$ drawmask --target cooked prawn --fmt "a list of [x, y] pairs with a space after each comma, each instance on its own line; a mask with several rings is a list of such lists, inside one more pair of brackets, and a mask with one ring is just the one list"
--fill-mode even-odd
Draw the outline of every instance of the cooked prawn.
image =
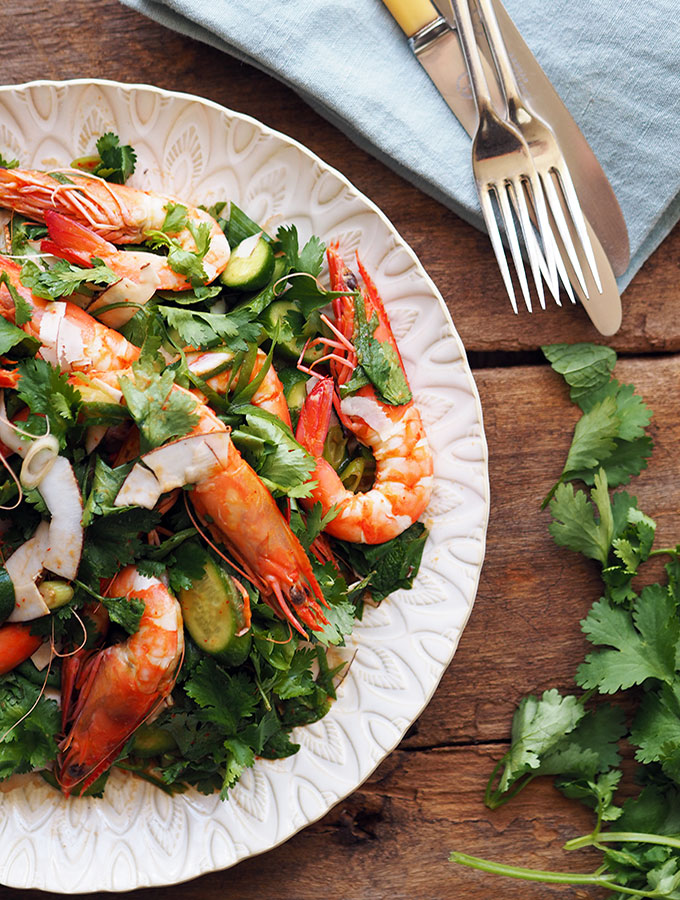
[[183, 625], [179, 603], [159, 579], [142, 576], [134, 566], [127, 566], [113, 580], [109, 588], [110, 596], [139, 597], [145, 604], [138, 631], [123, 642], [99, 651], [89, 659], [76, 686], [78, 698], [69, 719], [68, 730], [61, 746], [57, 769], [57, 780], [67, 796], [77, 787], [81, 793], [112, 764], [127, 739], [160, 705], [172, 690], [183, 655]]
[[[91, 370], [99, 372], [115, 371], [126, 368], [139, 356], [139, 350], [116, 331], [99, 322], [70, 301], [48, 301], [37, 297], [20, 282], [20, 267], [10, 259], [0, 256], [0, 274], [5, 274], [11, 285], [30, 306], [32, 313], [30, 321], [21, 326], [26, 333], [41, 341], [40, 355], [49, 362], [71, 372], [87, 372]], [[15, 317], [15, 306], [7, 286], [0, 283], [0, 315], [14, 323]]]
[[[205, 351], [190, 351], [186, 351], [186, 359], [190, 371], [201, 378], [218, 368], [224, 367], [219, 373], [208, 378], [207, 385], [220, 395], [225, 394], [230, 384], [238, 375], [233, 373], [232, 361], [235, 355], [228, 351], [213, 350]], [[291, 428], [291, 422], [289, 409], [284, 395], [283, 386], [273, 366], [269, 366], [251, 399], [252, 404], [270, 412]], [[258, 348], [249, 382], [253, 381], [260, 373], [266, 358], [265, 353]]]
[[[235, 446], [230, 444], [228, 466], [196, 487], [190, 494], [200, 516], [210, 516], [213, 536], [228, 547], [275, 611], [303, 633], [299, 619], [318, 631], [326, 620], [319, 603], [325, 602], [302, 545], [293, 533], [269, 492], [252, 468], [242, 459]], [[45, 333], [42, 323], [53, 307], [62, 307], [57, 347], [67, 327], [72, 350], [75, 343], [78, 352], [61, 353], [56, 357], [63, 370], [72, 373], [74, 378], [83, 373], [95, 384], [117, 392], [121, 376], [133, 377], [129, 364], [139, 356], [139, 350], [116, 331], [100, 323], [74, 304], [67, 302], [46, 303], [20, 284], [17, 265], [0, 257], [0, 271], [7, 271], [11, 281], [34, 310], [33, 320], [21, 327], [43, 340]], [[193, 433], [225, 432], [228, 428], [211, 410], [200, 395], [194, 394], [199, 421]], [[14, 319], [14, 304], [5, 285], [0, 285], [0, 315]], [[41, 354], [46, 355], [47, 345], [43, 344]], [[174, 385], [172, 390], [183, 391], [181, 387]]]
[[[345, 488], [338, 474], [322, 456], [324, 441], [328, 427], [334, 392], [333, 382], [327, 378], [320, 381], [310, 393], [302, 410], [297, 429], [297, 439], [316, 457], [317, 465], [309, 479], [318, 482], [306, 504], [321, 503], [324, 515], [334, 506], [338, 512], [325, 529], [330, 535], [350, 542], [381, 543], [397, 536], [418, 519], [429, 502], [433, 481], [433, 460], [420, 415], [412, 401], [399, 405], [391, 405], [381, 401], [371, 384], [336, 403], [342, 423], [354, 434], [358, 441], [372, 449], [376, 463], [375, 481], [371, 491], [355, 494]], [[354, 330], [354, 305], [352, 297], [344, 296], [334, 300], [335, 326], [343, 339], [333, 355], [332, 369], [337, 383], [347, 381], [356, 365], [356, 355], [351, 347]], [[373, 283], [362, 265], [357, 262], [365, 285], [361, 290], [368, 322], [377, 316], [378, 323], [373, 338], [391, 345], [403, 370], [403, 364], [381, 300]], [[345, 266], [336, 249], [332, 247], [327, 252], [333, 291], [358, 290], [356, 278]]]
[[[47, 173], [31, 170], [0, 168], [0, 205], [37, 220], [47, 222], [55, 248], [68, 246], [69, 235], [76, 236], [73, 253], [89, 260], [87, 253], [96, 245], [100, 250], [89, 254], [100, 256], [119, 274], [132, 277], [139, 268], [138, 253], [117, 250], [114, 244], [138, 244], [144, 242], [152, 231], [162, 230], [169, 204], [179, 204], [185, 207], [187, 222], [196, 227], [206, 222], [210, 228], [210, 245], [202, 261], [209, 283], [226, 268], [230, 253], [229, 244], [217, 221], [207, 212], [197, 207], [187, 206], [171, 196], [111, 183], [91, 175], [68, 174], [68, 183], [63, 183]], [[190, 286], [185, 277], [173, 271], [162, 256], [158, 265], [159, 289], [182, 290]], [[186, 250], [195, 252], [198, 246], [188, 225], [171, 235]], [[104, 241], [100, 244], [90, 236], [92, 246], [88, 245], [88, 229]], [[70, 219], [86, 229], [80, 232], [68, 225]], [[60, 214], [61, 218], [50, 221], [50, 214]]]

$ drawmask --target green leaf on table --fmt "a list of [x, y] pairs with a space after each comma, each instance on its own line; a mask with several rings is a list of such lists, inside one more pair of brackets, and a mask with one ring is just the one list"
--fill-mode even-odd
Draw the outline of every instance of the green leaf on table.
[[596, 602], [581, 626], [591, 643], [611, 648], [589, 654], [578, 670], [576, 681], [583, 689], [596, 688], [602, 693], [611, 693], [642, 683], [651, 677], [671, 684], [675, 676], [677, 646], [680, 635], [680, 621], [677, 616], [675, 603], [668, 590], [657, 584], [645, 587], [635, 602], [631, 613], [619, 606], [614, 606], [604, 599]]
[[555, 371], [562, 375], [571, 389], [571, 400], [576, 403], [592, 392], [604, 386], [609, 382], [617, 357], [615, 351], [608, 347], [586, 343], [556, 344], [544, 346], [541, 349]]
[[[574, 491], [572, 484], [559, 484], [550, 503], [550, 509], [553, 519], [549, 526], [550, 533], [557, 544], [581, 553], [600, 562], [606, 567], [614, 531], [614, 525], [606, 478], [602, 469], [595, 479], [595, 486], [591, 492], [592, 504], [583, 491]], [[595, 507], [600, 512], [599, 518], [595, 514]]]

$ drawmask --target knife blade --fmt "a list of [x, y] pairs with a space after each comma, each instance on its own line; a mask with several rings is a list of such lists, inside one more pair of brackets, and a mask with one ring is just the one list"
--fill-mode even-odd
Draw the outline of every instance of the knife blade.
[[[473, 136], [477, 127], [477, 114], [469, 83], [466, 64], [456, 32], [428, 0], [382, 0], [408, 38], [412, 49], [447, 103], [467, 132]], [[579, 154], [573, 155], [561, 144], [581, 200], [583, 192], [590, 200], [597, 195], [610, 214], [595, 217], [610, 247], [614, 247], [614, 256], [621, 271], [625, 270], [629, 253], [627, 232], [622, 214], [608, 180], [582, 134], [517, 32], [517, 36], [512, 44], [513, 59], [520, 55], [526, 74], [531, 69], [522, 53], [517, 37], [538, 70], [538, 78], [548, 83], [540, 95], [544, 98], [554, 94], [558, 104], [547, 113], [542, 106], [539, 114], [552, 125], [554, 108], [558, 110], [562, 120], [570, 119], [573, 129], [566, 123], [561, 126], [562, 135], [576, 129], [580, 138]], [[587, 299], [573, 278], [572, 284], [594, 325], [604, 335], [611, 335], [620, 328], [622, 314], [620, 296], [611, 264], [585, 208], [588, 230], [602, 281], [603, 292], [592, 291], [593, 283], [588, 284], [591, 299]], [[487, 55], [483, 62], [492, 97], [500, 112], [503, 104], [485, 40], [480, 42]], [[516, 33], [515, 26], [506, 15], [501, 20], [505, 28], [508, 20]], [[500, 7], [499, 0], [495, 0], [496, 7]]]

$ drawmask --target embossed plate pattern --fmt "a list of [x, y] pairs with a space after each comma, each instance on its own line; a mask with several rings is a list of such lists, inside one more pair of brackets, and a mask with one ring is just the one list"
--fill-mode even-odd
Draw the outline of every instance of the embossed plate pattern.
[[139, 163], [132, 183], [205, 204], [230, 197], [270, 230], [294, 221], [305, 241], [313, 232], [326, 240], [337, 239], [345, 255], [357, 249], [383, 294], [435, 455], [435, 491], [426, 518], [431, 531], [417, 583], [411, 592], [397, 592], [356, 626], [350, 652], [357, 652], [330, 715], [315, 725], [297, 729], [293, 738], [302, 745], [298, 755], [282, 761], [259, 761], [244, 776], [227, 803], [193, 792], [171, 799], [149, 785], [119, 774], [110, 779], [104, 800], [65, 800], [42, 783], [34, 782], [0, 796], [0, 882], [11, 886], [73, 893], [102, 890], [120, 891], [179, 882], [272, 848], [318, 818], [363, 781], [396, 745], [427, 703], [454, 652], [473, 603], [483, 559], [488, 509], [487, 459], [479, 400], [463, 347], [440, 296], [416, 258], [382, 213], [343, 177], [302, 146], [254, 120], [204, 100], [151, 87], [83, 80], [68, 82], [40, 82], [0, 89], [0, 151], [27, 167], [46, 168], [92, 152], [96, 136], [112, 129], [136, 147]]

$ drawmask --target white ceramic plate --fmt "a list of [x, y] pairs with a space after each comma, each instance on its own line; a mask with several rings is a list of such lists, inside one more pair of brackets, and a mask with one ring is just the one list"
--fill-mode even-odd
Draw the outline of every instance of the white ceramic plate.
[[172, 799], [145, 783], [122, 775], [110, 778], [104, 800], [66, 799], [36, 781], [0, 796], [0, 882], [10, 886], [73, 893], [103, 890], [119, 891], [183, 881], [274, 847], [319, 817], [361, 784], [396, 745], [429, 700], [451, 658], [471, 610], [483, 559], [489, 500], [486, 450], [479, 399], [462, 344], [439, 294], [415, 256], [382, 213], [341, 175], [299, 144], [248, 117], [199, 98], [145, 86], [80, 80], [60, 83], [40, 82], [0, 89], [0, 151], [27, 167], [43, 169], [92, 152], [96, 137], [112, 129], [138, 151], [138, 169], [131, 183], [204, 203], [231, 198], [269, 230], [294, 221], [305, 241], [312, 233], [338, 242], [346, 255], [358, 248], [385, 301], [435, 456], [435, 490], [425, 518], [431, 531], [414, 590], [394, 594], [380, 608], [370, 610], [354, 631], [352, 651], [357, 653], [331, 712], [317, 724], [294, 731], [302, 750], [294, 757], [279, 761], [260, 761], [244, 775], [226, 803], [192, 792]]

